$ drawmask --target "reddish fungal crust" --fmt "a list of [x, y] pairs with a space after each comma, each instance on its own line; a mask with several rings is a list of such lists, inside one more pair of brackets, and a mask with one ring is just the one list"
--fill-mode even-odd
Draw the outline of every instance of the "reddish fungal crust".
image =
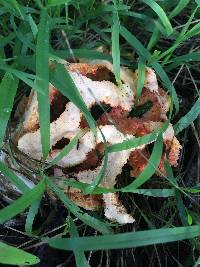
[[133, 168], [130, 173], [132, 177], [136, 177], [140, 175], [140, 174], [145, 168], [148, 162], [149, 156], [150, 156], [147, 150], [145, 149], [141, 149], [143, 150], [136, 150], [131, 153], [129, 160], [129, 165]]
[[74, 202], [79, 206], [84, 208], [88, 210], [97, 210], [103, 207], [103, 203], [102, 196], [100, 195], [95, 194], [91, 195], [90, 194], [86, 195], [84, 195], [79, 191], [77, 189], [69, 188], [66, 192], [70, 199]]

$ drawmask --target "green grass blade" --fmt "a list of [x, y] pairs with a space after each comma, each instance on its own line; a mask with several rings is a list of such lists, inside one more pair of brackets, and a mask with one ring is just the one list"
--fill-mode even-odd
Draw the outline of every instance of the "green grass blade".
[[25, 193], [29, 191], [30, 189], [14, 172], [2, 162], [0, 162], [0, 172], [5, 176], [7, 180], [17, 187], [22, 193]]
[[137, 89], [136, 94], [137, 98], [140, 98], [144, 84], [145, 80], [145, 72], [146, 64], [145, 66], [145, 61], [140, 55], [139, 59], [138, 68], [138, 76]]
[[51, 7], [56, 6], [63, 5], [63, 4], [67, 5], [72, 1], [70, 0], [48, 0], [48, 2], [47, 6]]
[[52, 70], [51, 77], [51, 83], [65, 96], [77, 106], [83, 113], [91, 129], [95, 134], [96, 132], [96, 124], [92, 116], [83, 100], [83, 99], [75, 85], [71, 77], [68, 72], [62, 64], [57, 63], [55, 68], [53, 72]]
[[131, 232], [118, 234], [94, 237], [66, 238], [51, 238], [48, 242], [50, 246], [58, 249], [67, 250], [74, 250], [74, 249], [87, 251], [90, 250], [114, 249], [127, 248], [131, 248], [145, 246], [149, 245], [162, 244], [182, 240], [189, 239], [200, 236], [200, 225], [194, 225], [196, 226], [181, 227], [151, 230], [140, 231], [136, 232]]
[[86, 224], [92, 227], [98, 231], [104, 234], [107, 234], [112, 232], [111, 228], [105, 223], [93, 217], [86, 213], [82, 212], [80, 208], [73, 203], [64, 193], [64, 192], [57, 187], [52, 180], [47, 177], [46, 178], [48, 186], [59, 198], [64, 204], [70, 212], [74, 214], [75, 216], [81, 220]]
[[200, 61], [200, 51], [198, 51], [196, 52], [190, 53], [185, 55], [179, 56], [173, 58], [168, 62], [169, 64], [166, 68], [167, 71], [169, 71], [175, 68], [180, 65], [184, 64], [188, 62], [192, 62], [191, 63], [196, 61]]
[[29, 206], [43, 194], [45, 190], [45, 181], [44, 179], [38, 183], [34, 188], [19, 198], [11, 204], [1, 210], [0, 211], [0, 224], [2, 224], [4, 223], [15, 216], [23, 211]]
[[143, 0], [143, 2], [147, 4], [149, 7], [153, 9], [156, 14], [157, 14], [160, 19], [162, 23], [165, 28], [167, 35], [169, 35], [173, 33], [173, 29], [171, 24], [168, 18], [168, 17], [162, 8], [153, 0]]
[[[79, 267], [90, 267], [85, 256], [84, 252], [79, 250], [74, 249], [76, 250], [72, 251], [74, 252], [76, 262], [76, 266]], [[79, 237], [78, 231], [76, 226], [74, 222], [71, 217], [69, 217], [70, 229], [69, 228], [70, 236], [75, 237]]]
[[[130, 191], [127, 190], [126, 192], [130, 192], [130, 193], [148, 196], [155, 197], [171, 197], [175, 195], [174, 189], [166, 189], [162, 188], [164, 189], [130, 189]], [[66, 178], [66, 179], [64, 182], [64, 184], [80, 189], [83, 192], [85, 192], [86, 187], [87, 189], [88, 184], [76, 181], [75, 181], [71, 179], [70, 180]], [[93, 194], [99, 194], [113, 192], [118, 192], [123, 191], [123, 188], [115, 189], [110, 189], [101, 187], [97, 187], [93, 190]], [[194, 191], [197, 192], [197, 190]]]
[[162, 135], [159, 135], [154, 145], [154, 147], [152, 153], [150, 157], [147, 165], [141, 174], [129, 185], [123, 188], [123, 192], [126, 192], [126, 190], [136, 189], [150, 179], [151, 177], [155, 172], [160, 162], [162, 154], [163, 148], [163, 142]]
[[65, 156], [77, 145], [79, 138], [83, 135], [84, 131], [79, 132], [72, 140], [71, 140], [69, 144], [65, 146], [57, 156], [49, 163], [47, 165], [45, 168], [45, 169], [49, 168], [54, 165], [55, 165]]
[[27, 17], [27, 20], [31, 28], [31, 30], [35, 39], [36, 35], [37, 37], [38, 30], [37, 26], [34, 20], [33, 19], [33, 18], [30, 13]]
[[15, 247], [13, 247], [2, 242], [0, 242], [0, 252], [1, 250], [0, 257], [0, 262], [1, 264], [18, 265], [22, 266], [21, 265], [25, 266], [30, 265], [34, 265], [40, 262], [40, 259], [37, 257], [29, 253]]
[[47, 157], [50, 149], [50, 114], [49, 91], [49, 17], [46, 10], [42, 10], [41, 14], [40, 23], [38, 28], [38, 32], [36, 48], [36, 76], [40, 78], [36, 80], [36, 84], [44, 90], [46, 94], [45, 96], [37, 92], [38, 106], [39, 116], [40, 130], [42, 149], [44, 159]]
[[175, 134], [177, 134], [179, 133], [186, 128], [197, 118], [200, 113], [200, 98], [198, 98], [198, 99], [187, 114], [180, 119], [174, 126]]
[[38, 211], [42, 197], [42, 194], [37, 200], [32, 203], [27, 214], [27, 216], [25, 226], [25, 230], [27, 234], [32, 235], [32, 230], [34, 219], [36, 215], [38, 212]]
[[13, 106], [13, 104], [17, 89], [18, 85], [18, 79], [12, 77], [7, 73], [6, 73], [3, 78], [0, 84], [0, 146], [1, 146], [3, 141], [7, 125]]
[[108, 157], [108, 148], [105, 137], [103, 134], [102, 130], [99, 128], [101, 134], [103, 139], [104, 145], [104, 154], [103, 165], [100, 171], [95, 179], [84, 191], [84, 193], [85, 193], [89, 194], [93, 192], [96, 187], [100, 184], [102, 180], [105, 175], [106, 169], [107, 169]]
[[155, 70], [157, 74], [160, 78], [161, 79], [164, 86], [165, 87], [168, 89], [171, 94], [173, 101], [174, 107], [175, 105], [176, 112], [179, 112], [179, 102], [178, 97], [176, 93], [176, 91], [173, 85], [168, 76], [160, 64], [156, 62], [155, 62], [151, 64], [154, 69]]
[[190, 0], [180, 0], [176, 6], [171, 12], [169, 16], [171, 18], [175, 17], [176, 16], [181, 13], [182, 10], [189, 4]]
[[116, 80], [119, 85], [121, 84], [120, 73], [120, 54], [119, 39], [119, 35], [120, 23], [118, 13], [116, 9], [115, 7], [115, 10], [113, 12], [113, 18], [112, 35], [112, 50], [113, 68]]
[[157, 139], [158, 135], [162, 133], [167, 129], [168, 125], [168, 123], [165, 123], [160, 129], [156, 130], [149, 134], [145, 135], [144, 136], [131, 139], [123, 141], [122, 143], [115, 144], [109, 147], [108, 150], [109, 153], [116, 152], [133, 148], [136, 148], [145, 144], [147, 144], [151, 143]]

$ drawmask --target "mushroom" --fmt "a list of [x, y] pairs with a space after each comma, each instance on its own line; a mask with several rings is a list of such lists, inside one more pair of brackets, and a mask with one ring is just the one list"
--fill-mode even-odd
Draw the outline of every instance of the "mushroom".
[[[79, 145], [71, 150], [69, 154], [61, 159], [54, 168], [55, 181], [69, 196], [78, 205], [88, 209], [97, 209], [102, 207], [107, 218], [122, 224], [134, 222], [134, 218], [128, 213], [121, 203], [116, 193], [110, 193], [99, 195], [82, 195], [79, 189], [69, 187], [64, 184], [64, 173], [59, 167], [68, 172], [79, 181], [90, 184], [94, 181], [103, 166], [103, 162], [97, 157], [88, 165], [89, 156], [97, 152], [103, 157], [101, 146], [105, 140], [108, 146], [122, 142], [131, 138], [144, 135], [160, 128], [167, 119], [166, 114], [169, 108], [169, 98], [165, 91], [159, 88], [156, 76], [153, 70], [149, 68], [146, 69], [146, 75], [144, 87], [140, 98], [136, 105], [142, 105], [148, 100], [152, 102], [152, 107], [139, 118], [133, 117], [129, 115], [135, 104], [135, 90], [138, 76], [137, 71], [133, 73], [129, 70], [125, 68], [121, 68], [122, 89], [115, 84], [112, 64], [106, 61], [93, 61], [89, 63], [76, 63], [66, 64], [66, 68], [74, 82], [88, 109], [100, 103], [107, 104], [112, 109], [108, 112], [101, 115], [97, 122], [97, 133], [96, 137], [88, 127], [87, 122], [83, 123], [84, 119], [80, 110], [71, 102], [65, 99], [65, 105], [64, 110], [57, 112], [57, 116], [50, 124], [50, 142], [51, 150], [46, 160], [50, 161], [56, 157], [61, 149], [58, 145], [63, 140], [70, 140], [83, 128], [85, 128], [85, 133], [79, 140]], [[38, 109], [36, 93], [32, 91], [29, 97], [27, 108], [24, 114], [24, 122], [22, 125], [21, 133], [17, 143], [19, 149], [31, 157], [38, 160], [42, 159], [42, 149], [40, 141], [40, 132], [38, 120]], [[124, 165], [128, 163], [133, 167], [132, 176], [137, 176], [145, 167], [148, 162], [139, 156], [143, 152], [148, 159], [148, 154], [145, 146], [143, 146], [117, 152], [109, 153], [107, 167], [104, 177], [100, 184], [100, 186], [110, 189], [114, 188], [117, 176], [121, 173]], [[163, 155], [164, 158], [168, 152], [170, 164], [174, 167], [177, 163], [181, 146], [175, 137], [171, 123], [163, 136], [166, 150]], [[49, 95], [52, 111], [57, 108], [55, 99], [59, 97], [60, 93], [50, 83], [49, 88]], [[162, 160], [159, 167], [162, 174], [165, 174]]]

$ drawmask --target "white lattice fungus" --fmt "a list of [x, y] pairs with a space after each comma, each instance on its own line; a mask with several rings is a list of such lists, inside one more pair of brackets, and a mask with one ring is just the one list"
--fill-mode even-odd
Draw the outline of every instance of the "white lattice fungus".
[[94, 81], [76, 72], [70, 72], [70, 74], [82, 97], [88, 108], [89, 108], [93, 105], [99, 102], [103, 102], [110, 105], [112, 107], [120, 106], [125, 110], [130, 111], [133, 105], [134, 97], [133, 91], [131, 90], [130, 85], [126, 84], [122, 84], [123, 90], [123, 94], [120, 90], [115, 84], [109, 81]]
[[[74, 136], [78, 129], [80, 122], [80, 111], [72, 102], [68, 102], [66, 105], [66, 109], [65, 110], [56, 121], [52, 122], [50, 125], [50, 143], [51, 147], [64, 137], [69, 138], [69, 139]], [[41, 159], [42, 155], [42, 148], [40, 138], [40, 129], [36, 130], [38, 131], [27, 133], [20, 138], [18, 142], [18, 148], [25, 153], [29, 155], [35, 159]]]

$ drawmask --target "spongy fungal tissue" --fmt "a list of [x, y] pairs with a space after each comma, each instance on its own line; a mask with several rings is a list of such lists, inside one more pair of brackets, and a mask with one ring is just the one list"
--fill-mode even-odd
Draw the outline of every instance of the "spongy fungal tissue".
[[[139, 100], [135, 101], [135, 91], [138, 76], [137, 69], [134, 73], [126, 68], [121, 68], [121, 73], [122, 85], [120, 89], [116, 84], [114, 77], [112, 64], [106, 61], [95, 61], [88, 63], [74, 63], [68, 64], [66, 68], [84, 101], [87, 107], [90, 111], [95, 110], [95, 107], [106, 106], [107, 110], [96, 111], [96, 117], [97, 133], [95, 137], [92, 131], [91, 131], [81, 111], [75, 105], [67, 99], [55, 88], [50, 83], [49, 90], [49, 96], [51, 108], [50, 140], [51, 150], [47, 159], [49, 162], [57, 156], [65, 145], [84, 128], [84, 134], [80, 137], [77, 145], [53, 167], [54, 171], [55, 181], [76, 204], [86, 209], [95, 209], [104, 208], [104, 212], [106, 217], [111, 220], [122, 224], [134, 222], [134, 218], [127, 211], [120, 201], [116, 193], [110, 193], [99, 195], [83, 195], [78, 189], [66, 186], [62, 181], [67, 173], [78, 180], [82, 182], [90, 184], [94, 181], [103, 166], [104, 142], [109, 146], [137, 137], [142, 136], [160, 128], [167, 119], [166, 113], [169, 109], [170, 99], [166, 92], [158, 86], [157, 78], [153, 70], [149, 68], [146, 69], [144, 87]], [[117, 176], [121, 173], [124, 165], [129, 164], [132, 168], [130, 175], [135, 178], [143, 171], [147, 163], [149, 156], [148, 145], [135, 148], [129, 149], [108, 154], [108, 162], [104, 177], [99, 186], [107, 188], [114, 188]], [[40, 134], [38, 108], [36, 93], [33, 90], [28, 98], [26, 109], [24, 113], [22, 126], [20, 130], [17, 134], [17, 144], [19, 149], [30, 157], [38, 160], [42, 160], [42, 149], [40, 139]], [[167, 155], [169, 161], [172, 166], [176, 166], [179, 155], [180, 145], [174, 134], [171, 123], [163, 136], [165, 148], [163, 154], [159, 167], [159, 174], [165, 175], [164, 160]], [[151, 107], [139, 116], [130, 115], [134, 107], [140, 107], [149, 101], [151, 103]]]

